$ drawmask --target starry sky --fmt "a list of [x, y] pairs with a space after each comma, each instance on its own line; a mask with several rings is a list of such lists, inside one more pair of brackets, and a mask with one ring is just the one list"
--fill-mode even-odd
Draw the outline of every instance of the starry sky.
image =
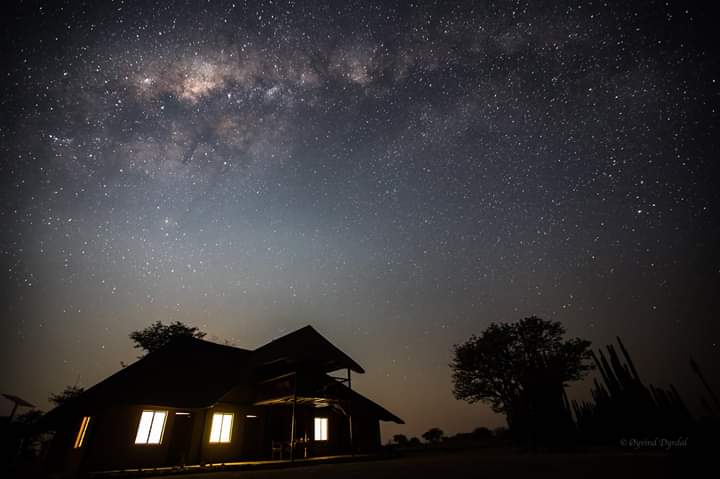
[[[450, 434], [504, 423], [487, 408], [453, 400], [449, 364], [454, 346], [494, 321], [513, 321], [532, 314], [565, 323], [569, 333], [605, 346], [619, 334], [635, 357], [641, 376], [657, 385], [676, 383], [690, 405], [698, 402], [687, 360], [692, 354], [709, 374], [720, 361], [720, 201], [718, 152], [720, 79], [712, 12], [674, 2], [498, 2], [236, 2], [209, 1], [147, 2], [14, 2], [4, 7], [0, 133], [0, 387], [48, 409], [47, 396], [69, 384], [89, 387], [137, 357], [127, 334], [154, 321], [182, 321], [205, 330], [210, 340], [251, 348], [310, 323], [367, 369], [353, 384], [405, 420], [406, 426], [384, 425], [384, 437], [396, 432], [417, 435], [436, 425]], [[590, 388], [587, 382], [574, 389], [579, 398]]]

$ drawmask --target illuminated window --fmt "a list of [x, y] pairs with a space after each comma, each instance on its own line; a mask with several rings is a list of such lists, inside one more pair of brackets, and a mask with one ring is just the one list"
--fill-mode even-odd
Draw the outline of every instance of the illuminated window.
[[324, 441], [328, 440], [328, 418], [320, 417], [314, 417], [314, 439], [317, 441]]
[[142, 412], [135, 440], [135, 444], [161, 444], [167, 413], [167, 411], [150, 411], [146, 410]]
[[233, 413], [214, 413], [213, 416], [209, 443], [229, 443], [231, 440], [231, 436], [233, 417]]
[[74, 443], [74, 448], [81, 448], [83, 444], [87, 429], [90, 421], [90, 417], [86, 416], [83, 418]]

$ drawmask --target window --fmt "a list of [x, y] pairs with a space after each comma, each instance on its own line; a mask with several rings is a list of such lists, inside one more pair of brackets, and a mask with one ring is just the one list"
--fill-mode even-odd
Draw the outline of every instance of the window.
[[328, 440], [328, 418], [322, 417], [314, 417], [314, 439], [317, 441], [324, 441]]
[[90, 417], [84, 416], [83, 418], [75, 440], [74, 447], [76, 449], [82, 447], [88, 426], [90, 421]]
[[212, 443], [229, 443], [231, 440], [231, 436], [233, 417], [233, 413], [214, 413], [213, 416], [209, 442]]
[[161, 444], [167, 413], [167, 411], [152, 411], [146, 410], [142, 412], [135, 440], [135, 444]]

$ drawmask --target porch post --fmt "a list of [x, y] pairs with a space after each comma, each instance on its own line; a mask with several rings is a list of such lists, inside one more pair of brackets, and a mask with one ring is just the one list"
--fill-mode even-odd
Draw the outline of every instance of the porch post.
[[296, 413], [297, 391], [297, 387], [298, 375], [296, 370], [294, 378], [293, 398], [292, 409], [291, 429], [290, 448], [290, 458], [291, 462], [294, 462], [295, 435], [296, 425]]
[[[350, 447], [351, 455], [355, 456], [354, 455], [353, 429], [352, 419], [351, 402], [352, 394], [350, 391], [350, 396], [347, 407], [348, 409], [349, 431]], [[347, 377], [348, 389], [352, 392], [351, 381], [351, 370], [349, 367], [347, 370]]]
[[18, 404], [16, 401], [10, 415], [7, 420], [8, 423], [12, 421], [18, 408]]

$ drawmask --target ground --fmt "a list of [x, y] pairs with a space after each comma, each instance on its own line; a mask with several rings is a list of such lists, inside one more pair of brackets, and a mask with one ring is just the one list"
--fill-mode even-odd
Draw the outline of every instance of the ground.
[[300, 466], [278, 469], [210, 472], [177, 476], [160, 476], [168, 478], [199, 479], [262, 479], [341, 478], [345, 479], [362, 478], [374, 479], [415, 477], [450, 478], [519, 478], [523, 477], [542, 478], [600, 478], [604, 479], [650, 477], [657, 479], [675, 476], [672, 457], [663, 454], [604, 452], [561, 454], [538, 454], [490, 451], [434, 453], [377, 460]]

